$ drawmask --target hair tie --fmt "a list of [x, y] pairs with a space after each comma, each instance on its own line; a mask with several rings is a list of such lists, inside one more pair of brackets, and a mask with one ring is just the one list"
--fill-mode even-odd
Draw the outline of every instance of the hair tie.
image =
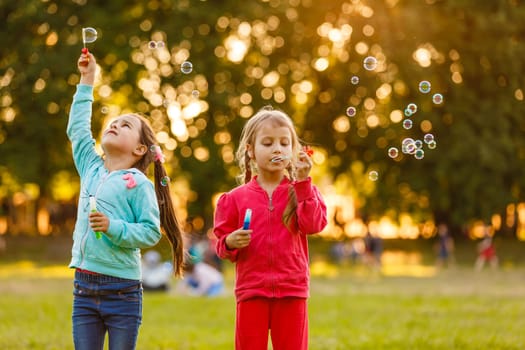
[[160, 146], [156, 145], [152, 145], [150, 148], [150, 151], [154, 153], [154, 160], [163, 163], [165, 162], [165, 158], [163, 154]]

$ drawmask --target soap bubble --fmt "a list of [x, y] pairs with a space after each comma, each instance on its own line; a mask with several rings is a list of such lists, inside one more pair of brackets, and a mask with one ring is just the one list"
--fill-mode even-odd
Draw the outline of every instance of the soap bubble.
[[166, 185], [167, 187], [170, 182], [170, 178], [168, 176], [164, 176], [160, 181], [161, 185], [165, 187]]
[[402, 145], [405, 146], [409, 144], [413, 144], [414, 143], [414, 139], [408, 137], [404, 139], [403, 138]]
[[359, 82], [359, 77], [357, 76], [352, 76], [350, 80], [353, 85], [357, 85]]
[[424, 157], [424, 150], [422, 149], [417, 149], [414, 154], [414, 157], [419, 160], [423, 159]]
[[191, 62], [189, 61], [184, 61], [181, 65], [181, 72], [185, 74], [190, 74], [192, 72], [193, 68], [193, 66]]
[[403, 122], [403, 128], [407, 130], [411, 129], [413, 125], [413, 121], [410, 119], [404, 119]]
[[441, 104], [443, 101], [443, 96], [441, 94], [437, 93], [433, 95], [432, 100], [434, 104]]
[[354, 117], [356, 114], [356, 108], [352, 106], [351, 106], [347, 108], [346, 112], [347, 116], [352, 117]]
[[374, 170], [373, 170], [369, 172], [368, 176], [371, 181], [377, 181], [379, 176], [378, 172]]
[[415, 113], [416, 113], [418, 108], [416, 104], [414, 103], [410, 103], [407, 105], [407, 109], [411, 111], [413, 115]]
[[429, 149], [435, 149], [437, 145], [436, 141], [435, 140], [431, 140], [433, 141], [430, 141], [427, 145]]
[[192, 97], [195, 98], [199, 98], [200, 94], [201, 93], [197, 90], [193, 90], [192, 93]]
[[153, 41], [149, 41], [148, 45], [149, 49], [155, 50], [156, 49], [164, 48], [165, 47], [165, 43], [162, 41], [155, 41], [151, 40]]
[[424, 135], [424, 139], [423, 137], [425, 143], [428, 144], [433, 141], [434, 141], [434, 135], [430, 133], [428, 133]]
[[90, 27], [85, 27], [87, 28], [82, 28], [82, 39], [84, 44], [88, 43], [92, 43], [97, 40], [98, 35], [96, 30], [94, 28]]
[[406, 154], [414, 154], [414, 153], [417, 149], [415, 142], [412, 138], [405, 138], [402, 142], [402, 152]]
[[428, 81], [424, 80], [419, 83], [419, 90], [421, 93], [425, 93], [425, 94], [430, 92], [431, 90], [431, 83]]
[[388, 150], [388, 154], [390, 158], [396, 158], [399, 154], [399, 150], [395, 147], [390, 147]]
[[369, 56], [365, 58], [363, 62], [363, 65], [366, 70], [371, 71], [375, 70], [377, 67], [377, 60], [376, 58], [372, 56]]

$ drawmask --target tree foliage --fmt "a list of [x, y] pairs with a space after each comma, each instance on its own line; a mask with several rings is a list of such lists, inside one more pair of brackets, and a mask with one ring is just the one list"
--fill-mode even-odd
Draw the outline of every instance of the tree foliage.
[[[71, 1], [67, 2], [1, 0], [0, 11], [3, 16], [0, 55], [0, 165], [2, 196], [9, 196], [25, 183], [37, 183], [41, 196], [51, 196], [58, 178], [76, 179], [64, 127], [77, 78], [75, 63], [82, 46], [81, 27], [96, 27], [99, 39], [88, 46], [98, 59], [101, 70], [94, 112], [94, 128], [100, 129], [105, 118], [129, 111], [140, 111], [151, 117], [167, 156], [175, 190], [187, 208], [188, 216], [202, 219], [206, 226], [211, 223], [213, 196], [234, 186], [237, 169], [233, 156], [242, 124], [258, 109], [268, 103], [292, 115], [303, 141], [310, 143], [322, 157], [316, 158], [330, 182], [347, 184], [343, 191], [356, 197], [363, 215], [372, 216], [390, 212], [429, 216], [458, 225], [473, 219], [489, 219], [494, 213], [504, 213], [507, 204], [524, 201], [525, 131], [524, 106], [525, 8], [519, 0], [497, 1], [384, 0], [357, 1], [267, 0], [237, 2], [232, 0]], [[401, 141], [407, 137], [422, 140], [425, 133], [434, 134], [437, 148], [424, 150], [423, 160], [401, 152]], [[406, 130], [397, 116], [412, 102], [418, 106], [412, 129]], [[370, 72], [362, 67], [365, 56], [377, 57], [378, 67]], [[432, 92], [426, 95], [417, 90], [421, 80], [432, 82]], [[186, 60], [194, 64], [191, 74], [181, 74], [180, 65]], [[436, 106], [431, 97], [436, 91], [442, 94], [445, 102]], [[393, 159], [388, 156], [389, 147], [399, 147], [399, 156]], [[355, 118], [344, 113], [348, 105], [357, 107]], [[378, 171], [378, 180], [370, 183], [368, 171]], [[152, 49], [149, 41], [164, 43], [164, 47]], [[349, 81], [354, 74], [361, 80], [355, 85]]]

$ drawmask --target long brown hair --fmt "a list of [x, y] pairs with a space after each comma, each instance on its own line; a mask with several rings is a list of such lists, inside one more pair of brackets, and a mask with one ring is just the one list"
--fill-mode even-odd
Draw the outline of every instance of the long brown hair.
[[140, 142], [148, 147], [148, 151], [133, 166], [145, 174], [149, 165], [154, 162], [154, 178], [155, 190], [160, 212], [160, 222], [162, 230], [170, 243], [172, 252], [174, 272], [176, 276], [181, 276], [183, 269], [183, 260], [184, 254], [183, 249], [182, 230], [177, 219], [169, 187], [169, 179], [161, 159], [158, 158], [155, 151], [158, 146], [155, 135], [150, 123], [143, 115], [133, 113], [132, 116], [136, 117], [141, 121]]
[[[262, 123], [266, 121], [270, 121], [281, 128], [283, 126], [288, 128], [292, 137], [292, 158], [287, 169], [291, 181], [295, 181], [295, 168], [293, 165], [301, 148], [300, 141], [291, 118], [285, 113], [279, 110], [274, 109], [270, 106], [265, 106], [249, 119], [243, 128], [240, 138], [239, 146], [236, 152], [236, 157], [241, 173], [239, 176], [240, 183], [248, 183], [252, 177], [252, 173], [257, 171], [255, 164], [248, 155], [247, 144], [254, 145], [257, 131]], [[290, 184], [288, 192], [288, 201], [282, 218], [287, 227], [290, 228], [293, 221], [292, 219], [296, 217], [297, 201], [296, 193], [294, 187]]]

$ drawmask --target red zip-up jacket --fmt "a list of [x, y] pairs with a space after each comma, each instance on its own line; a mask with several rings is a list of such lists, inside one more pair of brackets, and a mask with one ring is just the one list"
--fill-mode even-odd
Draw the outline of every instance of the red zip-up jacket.
[[[327, 224], [326, 206], [319, 191], [312, 183], [310, 178], [293, 183], [285, 177], [273, 192], [271, 199], [254, 177], [251, 181], [234, 189], [220, 197], [217, 204], [214, 221], [214, 233], [217, 238], [216, 251], [219, 257], [236, 263], [236, 273], [235, 294], [238, 302], [256, 297], [276, 298], [291, 297], [307, 298], [309, 294], [309, 261], [307, 235], [320, 232]], [[252, 232], [250, 244], [246, 247], [239, 249], [227, 249], [225, 239], [232, 232], [242, 227], [245, 212], [248, 208], [252, 209], [250, 228]], [[287, 204], [290, 184], [294, 187], [297, 197], [297, 221], [292, 224], [291, 232], [283, 222], [283, 213]]]

